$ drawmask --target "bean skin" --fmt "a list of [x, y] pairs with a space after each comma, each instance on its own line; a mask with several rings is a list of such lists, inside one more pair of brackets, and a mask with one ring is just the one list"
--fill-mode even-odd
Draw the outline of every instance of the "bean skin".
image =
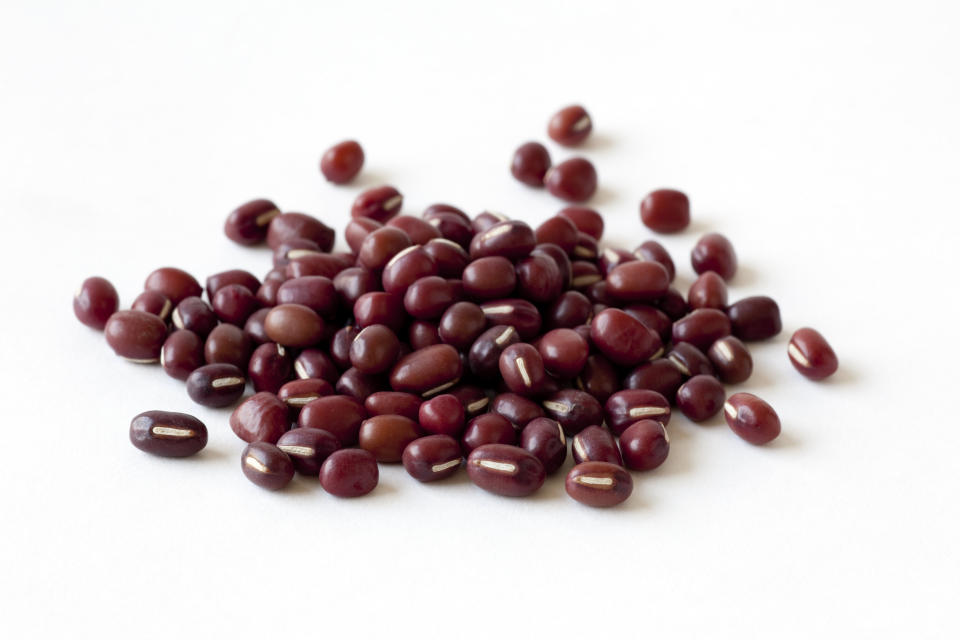
[[529, 452], [519, 447], [503, 444], [487, 444], [472, 450], [467, 462], [467, 468], [470, 479], [477, 486], [491, 493], [509, 497], [524, 497], [537, 491], [542, 485], [545, 479], [545, 469], [539, 459]]

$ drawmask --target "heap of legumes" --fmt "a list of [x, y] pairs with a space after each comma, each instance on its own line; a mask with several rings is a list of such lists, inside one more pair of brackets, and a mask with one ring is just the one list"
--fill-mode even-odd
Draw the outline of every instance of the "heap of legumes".
[[[419, 217], [401, 214], [403, 195], [391, 185], [364, 190], [356, 199], [344, 235], [349, 251], [334, 252], [335, 231], [313, 216], [281, 210], [265, 198], [243, 204], [226, 217], [225, 236], [241, 245], [269, 245], [275, 266], [262, 280], [241, 268], [210, 275], [203, 286], [188, 272], [168, 266], [153, 271], [129, 310], [120, 310], [116, 289], [102, 277], [87, 278], [74, 299], [74, 314], [85, 325], [102, 331], [116, 354], [135, 363], [160, 363], [167, 374], [184, 382], [190, 399], [209, 408], [236, 405], [228, 424], [247, 445], [240, 457], [243, 475], [262, 488], [283, 489], [296, 473], [316, 477], [333, 496], [364, 496], [378, 485], [378, 464], [400, 463], [419, 482], [447, 479], [464, 467], [475, 485], [502, 496], [529, 496], [563, 465], [570, 451], [576, 465], [566, 474], [566, 493], [585, 505], [605, 507], [622, 503], [633, 491], [632, 471], [649, 471], [664, 463], [670, 448], [667, 428], [674, 408], [696, 423], [722, 414], [734, 434], [757, 446], [777, 438], [781, 428], [777, 413], [761, 397], [741, 392], [727, 397], [724, 386], [747, 382], [754, 368], [747, 342], [769, 339], [781, 331], [780, 310], [773, 299], [759, 295], [728, 303], [727, 283], [737, 272], [734, 246], [721, 233], [707, 233], [692, 247], [691, 263], [698, 277], [685, 296], [672, 285], [676, 267], [662, 244], [648, 239], [633, 251], [599, 247], [605, 225], [600, 213], [581, 204], [568, 206], [536, 227], [485, 210], [472, 218], [451, 204], [433, 204]], [[590, 160], [576, 156], [554, 165], [544, 144], [529, 141], [515, 151], [510, 170], [516, 179], [572, 203], [587, 202], [597, 188], [597, 174]], [[133, 418], [128, 435], [137, 448], [158, 456], [181, 457], [198, 453], [207, 443], [207, 428], [199, 419], [181, 412], [150, 410]], [[640, 221], [656, 233], [676, 233], [690, 225], [690, 202], [682, 191], [660, 188], [640, 202]], [[820, 332], [803, 327], [789, 340], [788, 359], [802, 375], [818, 381], [837, 371], [837, 357]], [[334, 184], [348, 184], [362, 169], [365, 153], [356, 141], [345, 141], [324, 152], [319, 166], [324, 177]], [[594, 124], [583, 106], [561, 109], [549, 121], [548, 134], [558, 145], [575, 146], [587, 139]]]

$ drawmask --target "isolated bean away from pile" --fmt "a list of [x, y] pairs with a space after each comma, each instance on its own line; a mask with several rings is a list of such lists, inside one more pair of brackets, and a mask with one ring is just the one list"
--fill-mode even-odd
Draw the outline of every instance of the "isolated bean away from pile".
[[[400, 463], [417, 482], [441, 481], [465, 470], [472, 482], [489, 493], [513, 497], [532, 495], [572, 456], [575, 464], [566, 477], [565, 490], [574, 500], [593, 507], [611, 507], [628, 500], [638, 475], [658, 468], [669, 456], [668, 424], [675, 410], [697, 424], [721, 414], [733, 433], [752, 445], [764, 445], [780, 435], [780, 416], [766, 401], [744, 390], [728, 396], [725, 386], [747, 383], [754, 369], [748, 343], [772, 338], [782, 331], [779, 306], [767, 295], [729, 301], [727, 286], [739, 266], [733, 243], [719, 232], [706, 233], [691, 247], [690, 262], [698, 277], [685, 295], [672, 286], [676, 271], [673, 258], [657, 240], [645, 239], [633, 250], [602, 246], [604, 217], [584, 204], [597, 191], [598, 175], [589, 159], [567, 153], [589, 138], [594, 122], [582, 105], [563, 108], [548, 120], [547, 134], [565, 157], [555, 164], [543, 142], [531, 141], [519, 145], [508, 168], [518, 182], [566, 201], [569, 205], [536, 227], [487, 210], [471, 217], [455, 206], [435, 203], [418, 216], [402, 214], [403, 194], [388, 184], [361, 192], [355, 199], [344, 235], [349, 251], [335, 251], [336, 232], [312, 215], [282, 211], [267, 198], [249, 201], [228, 214], [224, 232], [230, 240], [249, 247], [268, 245], [275, 267], [261, 279], [240, 267], [209, 276], [204, 285], [183, 269], [163, 266], [150, 273], [130, 309], [120, 310], [117, 290], [102, 277], [86, 278], [73, 300], [75, 316], [86, 326], [102, 331], [114, 353], [134, 363], [160, 363], [167, 375], [185, 382], [187, 397], [206, 407], [234, 407], [228, 426], [246, 445], [240, 456], [242, 474], [259, 487], [280, 491], [297, 473], [316, 478], [328, 493], [342, 498], [362, 496], [377, 488], [380, 464]], [[128, 435], [134, 446], [153, 455], [175, 458], [196, 454], [207, 444], [207, 426], [193, 416], [174, 410], [148, 410], [133, 418]], [[657, 189], [639, 200], [639, 221], [655, 233], [678, 233], [691, 223], [691, 199], [678, 189]], [[808, 380], [822, 380], [837, 371], [838, 357], [820, 332], [808, 327], [797, 330], [788, 344], [788, 360]], [[349, 184], [361, 171], [366, 157], [359, 143], [348, 139], [322, 154], [320, 172], [333, 185]]]

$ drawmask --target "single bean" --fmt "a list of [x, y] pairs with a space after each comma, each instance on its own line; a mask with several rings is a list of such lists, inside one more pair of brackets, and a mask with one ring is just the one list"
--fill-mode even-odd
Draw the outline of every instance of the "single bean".
[[594, 461], [589, 461], [578, 464], [568, 473], [565, 483], [565, 489], [572, 498], [581, 503], [593, 507], [611, 507], [622, 503], [632, 494], [633, 482], [629, 473], [620, 466], [606, 462]]
[[135, 416], [130, 425], [129, 436], [133, 445], [142, 451], [164, 457], [186, 457], [197, 453], [205, 447], [208, 439], [207, 427], [199, 420], [187, 414], [154, 410], [144, 412]]
[[334, 435], [321, 429], [305, 428], [293, 428], [281, 436], [277, 443], [277, 447], [290, 457], [296, 471], [301, 474], [315, 476], [319, 474], [323, 463], [332, 453], [340, 449], [340, 442]]
[[251, 482], [263, 488], [271, 490], [278, 490], [284, 488], [292, 480], [294, 473], [294, 466], [289, 456], [273, 444], [266, 442], [254, 442], [247, 445], [241, 456], [241, 467], [244, 474]]
[[463, 458], [460, 446], [454, 438], [446, 435], [431, 435], [416, 439], [407, 445], [402, 454], [402, 462], [407, 472], [414, 478], [422, 482], [430, 482], [446, 478], [454, 475], [461, 465]]
[[791, 362], [800, 373], [811, 380], [820, 380], [833, 374], [838, 369], [838, 359], [832, 348], [823, 336], [813, 328], [801, 328], [794, 333], [788, 346], [788, 354]]
[[756, 445], [766, 444], [774, 439], [780, 434], [781, 428], [779, 417], [770, 405], [755, 395], [741, 392], [730, 396], [724, 405], [724, 416], [729, 427], [740, 437], [750, 443]]
[[275, 394], [268, 392], [259, 392], [246, 399], [234, 409], [229, 421], [232, 429], [236, 435], [246, 442], [256, 442], [260, 441], [274, 443], [289, 429], [291, 422], [289, 418], [287, 407]]
[[118, 310], [119, 300], [115, 287], [108, 281], [100, 277], [90, 277], [83, 282], [74, 297], [73, 302], [74, 313], [80, 322], [94, 329], [103, 330], [110, 316]]
[[625, 466], [630, 469], [640, 471], [651, 470], [660, 466], [666, 459], [669, 453], [669, 437], [665, 427], [659, 422], [655, 420], [640, 420], [627, 427], [620, 436], [620, 447]]
[[213, 407], [225, 407], [234, 404], [243, 394], [246, 382], [242, 371], [233, 364], [210, 364], [199, 367], [192, 372], [186, 380], [186, 386], [188, 394], [194, 402], [204, 406]]
[[363, 496], [371, 492], [378, 485], [379, 471], [377, 462], [373, 455], [363, 449], [341, 449], [331, 454], [323, 463], [319, 476], [321, 485], [329, 493], [338, 497], [346, 498]]
[[487, 444], [474, 449], [470, 454], [467, 461], [468, 473], [472, 482], [479, 487], [489, 492], [508, 497], [522, 497], [532, 494], [542, 486], [546, 476], [543, 464], [534, 455], [519, 447], [505, 444]]

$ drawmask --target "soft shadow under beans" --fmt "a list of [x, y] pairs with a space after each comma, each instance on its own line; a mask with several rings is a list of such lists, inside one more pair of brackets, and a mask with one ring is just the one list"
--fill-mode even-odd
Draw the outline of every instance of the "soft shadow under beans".
[[588, 152], [594, 152], [608, 150], [614, 147], [616, 142], [615, 138], [601, 132], [593, 131], [584, 141], [575, 148], [577, 151]]
[[353, 188], [362, 189], [389, 184], [390, 180], [388, 176], [382, 172], [375, 170], [364, 168], [357, 177], [346, 185]]
[[613, 203], [616, 200], [617, 196], [616, 192], [600, 184], [594, 194], [585, 205], [592, 208], [602, 208]]

